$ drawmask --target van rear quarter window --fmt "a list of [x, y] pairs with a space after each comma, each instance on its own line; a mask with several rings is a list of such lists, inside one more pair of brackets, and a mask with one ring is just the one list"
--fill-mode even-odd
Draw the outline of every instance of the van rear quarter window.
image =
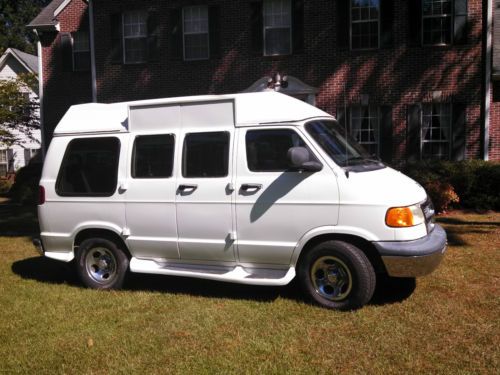
[[111, 196], [116, 191], [120, 145], [119, 139], [115, 137], [103, 137], [101, 138], [88, 138], [74, 139], [68, 145], [58, 175], [56, 186], [56, 193], [61, 196]]

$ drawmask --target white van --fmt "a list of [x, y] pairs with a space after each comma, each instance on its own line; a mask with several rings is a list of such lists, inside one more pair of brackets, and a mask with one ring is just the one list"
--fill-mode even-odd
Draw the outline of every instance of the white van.
[[58, 125], [46, 156], [40, 187], [39, 215], [41, 240], [36, 243], [45, 256], [66, 262], [74, 261], [81, 280], [88, 287], [106, 289], [122, 287], [127, 271], [201, 278], [254, 285], [286, 285], [297, 275], [307, 295], [320, 305], [337, 309], [357, 308], [367, 303], [373, 295], [377, 272], [400, 277], [413, 277], [427, 274], [437, 267], [446, 248], [446, 233], [433, 220], [433, 207], [423, 188], [414, 181], [367, 155], [365, 151], [348, 137], [332, 116], [303, 102], [279, 93], [259, 93], [175, 98], [111, 104], [85, 104], [71, 107]]

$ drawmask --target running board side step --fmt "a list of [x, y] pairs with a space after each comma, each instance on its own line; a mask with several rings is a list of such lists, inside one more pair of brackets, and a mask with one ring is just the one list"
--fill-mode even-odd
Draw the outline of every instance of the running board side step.
[[130, 263], [130, 272], [190, 277], [243, 284], [254, 285], [277, 286], [287, 285], [296, 275], [294, 266], [287, 269], [260, 269], [244, 268], [240, 266], [232, 267], [219, 267], [200, 265], [169, 263], [162, 263], [152, 260], [139, 259], [132, 256]]

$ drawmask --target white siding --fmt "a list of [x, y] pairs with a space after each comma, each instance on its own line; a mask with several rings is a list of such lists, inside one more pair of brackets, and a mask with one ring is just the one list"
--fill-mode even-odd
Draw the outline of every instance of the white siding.
[[[39, 149], [41, 146], [41, 134], [39, 129], [32, 134], [32, 139], [23, 134], [18, 133], [22, 140], [21, 144], [10, 147], [14, 159], [13, 164], [14, 170], [17, 170], [25, 165], [25, 149]], [[24, 66], [19, 61], [10, 55], [3, 67], [0, 68], [0, 80], [15, 79], [21, 74], [28, 72]], [[38, 99], [38, 94], [29, 88], [25, 88], [24, 91], [29, 93], [31, 99]], [[6, 149], [6, 147], [0, 144], [0, 149]]]

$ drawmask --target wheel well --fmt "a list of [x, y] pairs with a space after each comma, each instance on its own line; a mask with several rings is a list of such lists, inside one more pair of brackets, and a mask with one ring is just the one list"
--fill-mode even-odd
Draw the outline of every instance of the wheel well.
[[110, 230], [102, 229], [84, 229], [77, 234], [74, 241], [74, 249], [76, 250], [84, 240], [91, 238], [103, 238], [109, 240], [113, 242], [117, 245], [119, 249], [123, 250], [129, 259], [132, 257], [124, 241], [117, 233]]
[[363, 238], [352, 235], [342, 234], [323, 234], [325, 235], [320, 235], [311, 239], [306, 243], [301, 252], [297, 261], [297, 264], [299, 264], [306, 253], [312, 248], [318, 244], [327, 241], [334, 240], [343, 241], [351, 244], [355, 246], [361, 250], [367, 257], [374, 268], [375, 272], [380, 273], [385, 273], [386, 270], [380, 255], [376, 249], [373, 244]]

